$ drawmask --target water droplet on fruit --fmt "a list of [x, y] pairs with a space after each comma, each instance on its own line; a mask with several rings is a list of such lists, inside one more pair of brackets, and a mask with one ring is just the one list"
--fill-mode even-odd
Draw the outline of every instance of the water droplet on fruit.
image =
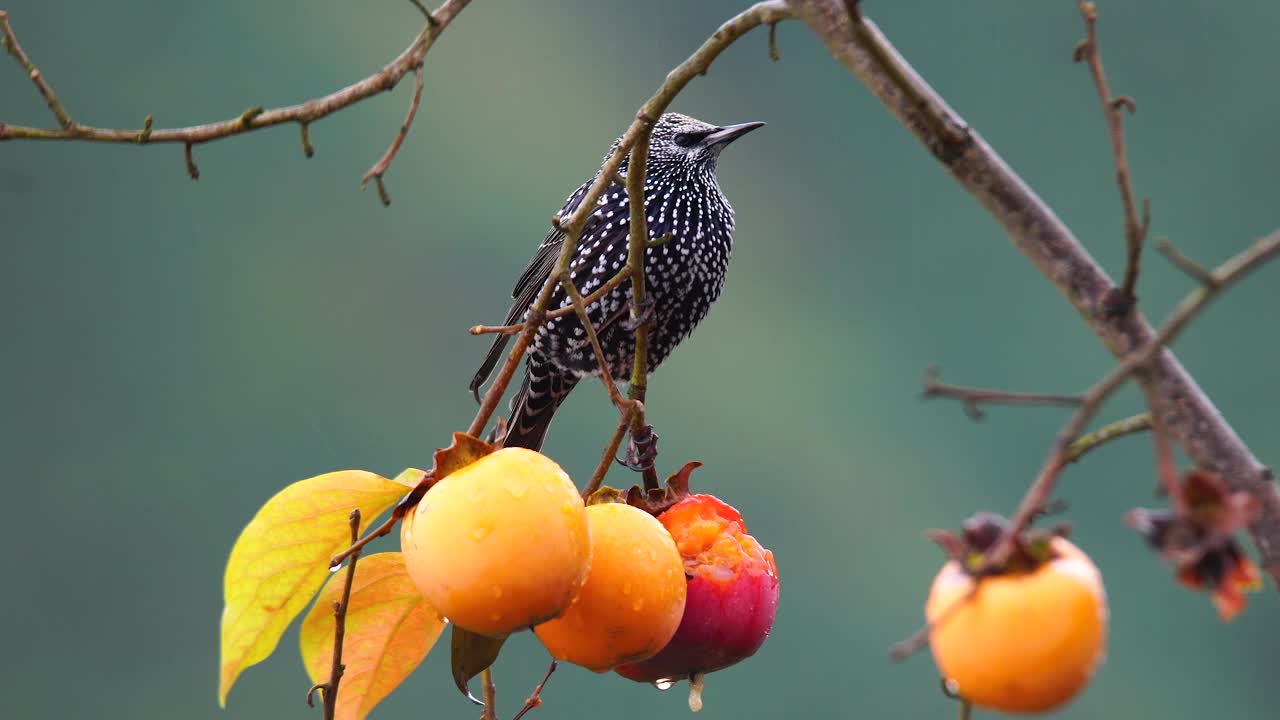
[[506, 489], [511, 496], [517, 499], [522, 498], [526, 493], [528, 489], [527, 485], [518, 485], [510, 485], [506, 486]]
[[636, 599], [632, 604], [633, 610], [638, 612], [643, 609], [645, 602], [644, 598], [641, 597]]
[[331, 574], [336, 573], [343, 569], [345, 566], [345, 564], [337, 564], [339, 565], [329, 567], [329, 571]]
[[483, 540], [490, 533], [492, 528], [487, 525], [477, 525], [472, 530], [470, 534], [473, 539], [477, 541]]
[[699, 712], [703, 707], [702, 693], [703, 687], [703, 673], [693, 673], [690, 677], [690, 688], [688, 701], [689, 707], [692, 712]]
[[652, 685], [659, 691], [666, 691], [672, 688], [678, 681], [677, 679], [669, 678], [665, 678], [653, 681]]
[[502, 613], [495, 613], [490, 613], [489, 619], [494, 622], [499, 622], [502, 618]]
[[630, 582], [626, 582], [623, 586], [622, 591], [624, 595], [630, 595], [632, 591], [632, 585]]

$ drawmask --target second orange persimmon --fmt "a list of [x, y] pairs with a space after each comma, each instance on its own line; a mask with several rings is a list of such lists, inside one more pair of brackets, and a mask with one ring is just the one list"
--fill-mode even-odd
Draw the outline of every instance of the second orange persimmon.
[[587, 507], [592, 549], [591, 569], [583, 588], [562, 616], [535, 627], [534, 632], [553, 657], [603, 673], [618, 665], [651, 657], [667, 644], [678, 628], [685, 608], [686, 584], [682, 559], [669, 532], [650, 514], [625, 504], [605, 503]]

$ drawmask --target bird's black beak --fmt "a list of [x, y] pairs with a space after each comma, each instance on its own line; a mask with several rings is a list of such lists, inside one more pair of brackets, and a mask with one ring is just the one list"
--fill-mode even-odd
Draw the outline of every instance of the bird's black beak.
[[740, 137], [758, 128], [762, 127], [767, 123], [761, 122], [749, 122], [724, 126], [704, 138], [704, 144], [709, 147], [723, 146], [728, 144]]

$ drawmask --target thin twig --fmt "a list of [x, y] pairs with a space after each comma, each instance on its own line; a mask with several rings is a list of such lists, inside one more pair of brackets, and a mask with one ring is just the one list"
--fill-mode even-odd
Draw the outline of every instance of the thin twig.
[[399, 519], [396, 515], [392, 514], [381, 524], [373, 530], [368, 532], [363, 538], [354, 539], [350, 546], [331, 558], [329, 568], [336, 568], [346, 559], [359, 553], [361, 549], [374, 539], [389, 534]]
[[1064, 452], [1063, 463], [1068, 464], [1075, 462], [1089, 452], [1117, 438], [1151, 429], [1151, 414], [1145, 412], [1110, 423], [1090, 433], [1082, 435], [1071, 443]]
[[1280, 254], [1280, 230], [1260, 239], [1212, 272], [1214, 283], [1201, 286], [1184, 298], [1162, 324], [1151, 341], [1131, 353], [1105, 376], [1086, 391], [1080, 406], [1058, 433], [1048, 456], [1010, 521], [1006, 531], [987, 553], [989, 567], [998, 567], [1007, 560], [1018, 537], [1049, 499], [1061, 470], [1067, 461], [1067, 450], [1106, 399], [1136, 371], [1146, 365], [1164, 348], [1221, 292], [1255, 268]]
[[406, 137], [413, 122], [420, 103], [424, 86], [424, 74], [423, 67], [420, 62], [414, 69], [415, 77], [415, 85], [409, 108], [405, 118], [397, 134], [384, 154], [370, 169], [362, 178], [362, 189], [366, 187], [369, 179], [373, 177], [381, 201], [384, 207], [390, 206], [390, 198], [385, 188], [383, 177]]
[[1201, 265], [1182, 253], [1166, 238], [1157, 238], [1155, 242], [1156, 249], [1166, 257], [1170, 263], [1203, 285], [1213, 285], [1215, 281], [1212, 273]]
[[582, 491], [582, 498], [587, 499], [599, 489], [608, 471], [613, 465], [622, 442], [630, 428], [634, 415], [643, 408], [642, 402], [632, 401], [621, 416], [618, 424], [602, 452], [601, 458], [590, 479]]
[[199, 179], [200, 175], [198, 167], [194, 161], [193, 152], [193, 145], [189, 143], [184, 144], [184, 159], [186, 170], [189, 176], [193, 181]]
[[[791, 11], [784, 0], [767, 0], [756, 4], [722, 24], [690, 57], [670, 71], [656, 92], [644, 103], [632, 122], [615, 145], [574, 212], [566, 219], [557, 222], [565, 237], [557, 265], [558, 272], [552, 272], [530, 307], [525, 323], [504, 363], [482, 399], [480, 407], [467, 432], [475, 437], [483, 432], [515, 372], [537, 329], [547, 318], [546, 306], [558, 281], [558, 274], [567, 274], [583, 227], [588, 217], [595, 209], [599, 198], [617, 175], [622, 162], [632, 150], [642, 133], [647, 134], [651, 125], [693, 78], [706, 73], [712, 63], [722, 51], [750, 30], [760, 25], [778, 22], [791, 17]], [[643, 273], [642, 263], [638, 268], [632, 267], [633, 283], [636, 272]], [[646, 241], [648, 236], [642, 236], [640, 242]]]
[[[313, 686], [307, 695], [307, 703], [311, 707], [314, 691], [319, 690], [322, 695], [324, 720], [334, 720], [336, 713], [336, 706], [340, 682], [345, 671], [345, 665], [342, 661], [346, 619], [359, 551], [358, 546], [350, 554], [340, 601], [334, 603], [335, 629], [333, 654], [329, 680], [325, 683]], [[352, 545], [358, 540], [361, 517], [359, 508], [352, 510], [349, 516], [349, 522]]]
[[[621, 284], [629, 280], [631, 276], [630, 265], [626, 265], [601, 286], [583, 298], [583, 304], [588, 307], [592, 305]], [[495, 326], [477, 325], [470, 328], [468, 332], [473, 335], [494, 334], [510, 335], [518, 333], [526, 328], [526, 321], [504, 326]], [[569, 305], [545, 313], [545, 321], [567, 316], [576, 312], [576, 307]]]
[[[637, 407], [631, 414], [630, 434], [633, 439], [640, 435], [646, 425], [643, 403], [646, 399], [648, 368], [648, 342], [651, 323], [645, 316], [649, 310], [645, 284], [645, 255], [649, 238], [644, 200], [648, 150], [653, 127], [651, 122], [644, 126], [632, 150], [626, 177], [630, 208], [628, 264], [632, 269], [630, 318], [634, 329], [634, 354], [628, 396]], [[645, 489], [658, 488], [658, 481], [652, 458], [644, 458], [642, 470]], [[661, 113], [655, 112], [651, 117], [656, 118]]]
[[1153, 450], [1155, 455], [1157, 480], [1167, 496], [1171, 509], [1180, 517], [1186, 514], [1187, 508], [1178, 479], [1177, 469], [1163, 419], [1166, 412], [1159, 397], [1148, 391], [1146, 395], [1152, 421]]
[[601, 380], [604, 385], [611, 402], [621, 412], [625, 412], [624, 407], [628, 402], [618, 391], [609, 367], [608, 362], [600, 343], [597, 332], [590, 318], [580, 292], [569, 277], [561, 275], [561, 285], [570, 301], [571, 306], [575, 311], [591, 346], [601, 373]]
[[[58, 119], [61, 129], [50, 129], [0, 124], [0, 141], [20, 139], [35, 140], [67, 140], [134, 144], [173, 143], [183, 144], [188, 173], [193, 179], [199, 176], [191, 157], [192, 146], [286, 123], [297, 123], [302, 128], [304, 153], [310, 156], [311, 146], [306, 127], [311, 123], [370, 97], [392, 89], [408, 72], [421, 68], [424, 57], [441, 32], [471, 0], [446, 0], [437, 11], [428, 14], [428, 21], [407, 48], [380, 70], [361, 80], [328, 95], [295, 105], [271, 109], [254, 108], [228, 120], [180, 128], [154, 129], [147, 125], [140, 129], [118, 129], [93, 127], [74, 122], [62, 107], [51, 89], [21, 50], [9, 29], [6, 15], [0, 21], [5, 46], [28, 72]], [[389, 164], [391, 158], [384, 156], [383, 160]], [[398, 137], [393, 147], [404, 138]], [[380, 174], [370, 173], [377, 180]]]
[[1087, 63], [1096, 88], [1107, 124], [1117, 182], [1123, 206], [1126, 247], [1126, 265], [1119, 296], [1130, 307], [1134, 299], [1142, 247], [1149, 222], [1149, 206], [1144, 204], [1143, 219], [1139, 219], [1131, 182], [1125, 147], [1123, 124], [1123, 111], [1133, 112], [1136, 106], [1132, 98], [1112, 96], [1108, 87], [1098, 46], [1096, 29], [1097, 13], [1095, 4], [1088, 0], [1078, 0], [1078, 6], [1084, 21], [1086, 37], [1076, 48], [1075, 60]]
[[314, 148], [310, 140], [309, 123], [303, 122], [299, 124], [301, 141], [302, 146], [305, 157], [310, 158], [314, 156]]
[[496, 720], [496, 688], [493, 678], [492, 667], [487, 667], [482, 672], [482, 689], [484, 706], [482, 711], [481, 720]]
[[1078, 406], [1082, 400], [1080, 396], [1074, 395], [1011, 392], [954, 385], [937, 381], [938, 371], [937, 367], [928, 367], [925, 372], [922, 393], [924, 397], [944, 397], [956, 399], [962, 402], [966, 415], [975, 420], [982, 420], [986, 415], [978, 405], [988, 403], [1010, 405], [1033, 405]]
[[[69, 114], [43, 75], [22, 48], [11, 28], [6, 11], [0, 11], [0, 42], [8, 53], [13, 56], [26, 73], [46, 103], [49, 109], [64, 131], [72, 131], [76, 126]], [[4, 139], [6, 126], [0, 122], [0, 139]]]
[[423, 15], [425, 20], [430, 24], [435, 25], [437, 22], [431, 12], [418, 0], [409, 0], [410, 3]]
[[890, 649], [890, 659], [895, 662], [901, 661], [918, 651], [928, 646], [932, 632], [937, 628], [952, 618], [959, 610], [976, 595], [979, 585], [975, 578], [970, 588], [962, 596], [957, 598], [931, 622], [927, 623], [909, 637], [893, 645]]
[[528, 697], [520, 710], [513, 716], [512, 720], [521, 720], [526, 713], [535, 708], [541, 706], [541, 694], [548, 680], [557, 668], [558, 662], [553, 659], [550, 663], [548, 668], [542, 679], [534, 689], [532, 694]]

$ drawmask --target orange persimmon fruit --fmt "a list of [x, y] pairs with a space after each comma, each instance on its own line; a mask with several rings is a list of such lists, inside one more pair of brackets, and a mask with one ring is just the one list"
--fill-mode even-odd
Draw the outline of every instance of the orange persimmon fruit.
[[951, 691], [977, 706], [1008, 712], [1043, 712], [1065, 703], [1085, 687], [1105, 653], [1107, 607], [1100, 573], [1087, 555], [1065, 539], [1055, 536], [1049, 543], [1049, 558], [1033, 568], [975, 579], [955, 560], [946, 563], [934, 580], [926, 605], [925, 616], [931, 626], [930, 645], [936, 664]]
[[685, 608], [686, 586], [682, 559], [668, 530], [651, 515], [627, 504], [608, 502], [586, 507], [591, 539], [591, 568], [584, 586], [562, 616], [534, 627], [534, 633], [554, 658], [570, 662], [603, 674], [619, 664], [647, 659], [667, 644], [678, 628]]
[[569, 476], [553, 461], [539, 453], [523, 448], [503, 448], [449, 475], [432, 487], [402, 523], [401, 540], [407, 572], [426, 601], [451, 622], [474, 633], [500, 638], [560, 615], [577, 595], [589, 571], [591, 546], [585, 506]]

